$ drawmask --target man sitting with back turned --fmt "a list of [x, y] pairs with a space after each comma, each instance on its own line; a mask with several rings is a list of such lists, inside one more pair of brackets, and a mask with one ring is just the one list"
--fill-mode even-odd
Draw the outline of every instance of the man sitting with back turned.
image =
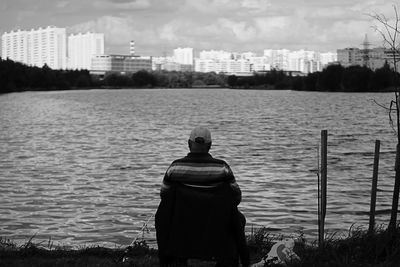
[[249, 257], [244, 230], [245, 224], [245, 217], [238, 210], [237, 206], [241, 200], [241, 191], [229, 166], [225, 161], [214, 158], [208, 153], [211, 147], [211, 133], [207, 128], [197, 127], [191, 133], [188, 142], [190, 153], [185, 157], [174, 161], [166, 171], [160, 193], [161, 201], [156, 214], [156, 227], [160, 266], [186, 266], [188, 257], [216, 261], [218, 266], [234, 267], [239, 265], [239, 256], [242, 266], [249, 266]]

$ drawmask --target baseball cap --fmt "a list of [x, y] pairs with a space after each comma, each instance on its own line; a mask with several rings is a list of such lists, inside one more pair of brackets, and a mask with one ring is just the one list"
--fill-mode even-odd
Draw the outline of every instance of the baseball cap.
[[209, 130], [203, 127], [195, 127], [191, 132], [189, 140], [196, 143], [201, 144], [211, 143], [211, 134]]

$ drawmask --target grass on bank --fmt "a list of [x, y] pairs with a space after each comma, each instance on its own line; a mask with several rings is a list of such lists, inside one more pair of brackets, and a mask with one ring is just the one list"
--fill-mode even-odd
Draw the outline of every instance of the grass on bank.
[[[400, 267], [400, 227], [391, 233], [384, 229], [377, 229], [373, 234], [360, 229], [350, 229], [345, 236], [340, 237], [333, 234], [327, 237], [325, 244], [322, 249], [317, 247], [316, 241], [309, 243], [301, 233], [296, 237], [294, 252], [300, 257], [300, 261], [288, 263], [288, 267], [337, 266], [377, 266], [381, 267], [392, 266]], [[60, 247], [54, 247], [50, 240], [47, 244], [39, 243], [34, 243], [32, 237], [26, 244], [18, 246], [11, 240], [0, 238], [0, 266], [41, 266], [45, 267], [75, 266], [141, 266], [145, 267], [158, 266], [157, 250], [149, 247], [144, 240], [135, 242], [133, 246], [128, 249], [122, 248], [113, 249], [101, 247], [89, 247], [73, 250]], [[265, 228], [260, 228], [248, 237], [248, 242], [252, 263], [258, 262], [262, 257], [266, 256], [275, 242], [284, 237], [272, 234]], [[190, 260], [188, 266], [199, 267], [214, 266], [214, 263], [196, 260]]]

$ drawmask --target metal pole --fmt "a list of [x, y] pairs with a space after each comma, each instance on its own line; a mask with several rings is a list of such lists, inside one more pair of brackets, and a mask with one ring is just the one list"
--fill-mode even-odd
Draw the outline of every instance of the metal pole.
[[377, 186], [378, 176], [379, 162], [380, 144], [380, 140], [376, 140], [375, 143], [375, 153], [374, 158], [373, 175], [371, 193], [370, 213], [369, 224], [369, 232], [372, 233], [374, 229], [375, 225], [375, 216], [376, 202]]
[[327, 130], [322, 130], [321, 133], [321, 202], [321, 208], [320, 215], [321, 217], [320, 221], [319, 236], [319, 243], [320, 249], [323, 245], [324, 239], [324, 229], [326, 212], [327, 200], [327, 138], [328, 134]]
[[391, 217], [389, 225], [389, 229], [393, 232], [396, 228], [397, 224], [397, 218], [398, 206], [399, 198], [400, 178], [400, 144], [397, 144], [396, 152], [395, 173], [395, 182], [394, 187], [392, 204]]

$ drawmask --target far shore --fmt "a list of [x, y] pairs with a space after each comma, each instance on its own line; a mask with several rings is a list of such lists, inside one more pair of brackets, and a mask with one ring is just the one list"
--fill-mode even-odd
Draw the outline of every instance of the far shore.
[[321, 71], [308, 73], [297, 77], [290, 72], [277, 69], [259, 72], [254, 72], [250, 75], [246, 75], [209, 72], [208, 73], [191, 71], [141, 70], [135, 72], [125, 73], [110, 70], [101, 76], [92, 74], [87, 70], [54, 70], [45, 65], [41, 68], [29, 66], [10, 60], [4, 60], [0, 58], [0, 66], [8, 75], [0, 77], [0, 93], [18, 92], [25, 91], [42, 91], [87, 89], [100, 88], [110, 89], [121, 88], [136, 88], [140, 89], [149, 88], [191, 88], [195, 89], [206, 88], [224, 88], [254, 90], [286, 90], [332, 92], [380, 92], [397, 91], [399, 87], [397, 73], [387, 65], [375, 70], [360, 66], [345, 67], [340, 65], [330, 65]]
[[104, 90], [149, 90], [153, 89], [158, 90], [162, 89], [163, 90], [187, 90], [218, 89], [240, 90], [267, 91], [294, 91], [301, 92], [336, 93], [393, 93], [399, 90], [393, 87], [389, 87], [385, 89], [379, 90], [352, 91], [340, 90], [334, 90], [330, 91], [322, 90], [296, 90], [288, 88], [284, 89], [276, 88], [273, 86], [269, 86], [268, 88], [257, 86], [259, 87], [227, 87], [216, 85], [209, 85], [205, 86], [179, 87], [142, 87], [120, 86], [107, 86], [76, 88], [64, 89], [50, 88], [52, 89], [42, 88], [26, 88], [10, 92], [0, 92], [0, 96], [1, 95], [12, 93], [35, 92], [48, 92], [69, 91]]

